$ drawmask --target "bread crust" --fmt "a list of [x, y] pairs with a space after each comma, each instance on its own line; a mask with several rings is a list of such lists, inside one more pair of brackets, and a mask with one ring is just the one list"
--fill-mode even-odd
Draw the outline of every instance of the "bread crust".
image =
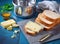
[[48, 20], [52, 22], [58, 21], [56, 20], [60, 18], [54, 19], [50, 18], [43, 14], [42, 17], [43, 17]]
[[26, 30], [30, 30], [28, 29], [25, 27], [24, 26], [24, 31], [28, 34], [33, 36], [36, 35], [36, 32], [32, 31], [30, 32]]
[[48, 20], [49, 21], [54, 22], [58, 19], [52, 19], [48, 17], [43, 13], [41, 15], [41, 12], [38, 16], [39, 19], [40, 17], [40, 16]]

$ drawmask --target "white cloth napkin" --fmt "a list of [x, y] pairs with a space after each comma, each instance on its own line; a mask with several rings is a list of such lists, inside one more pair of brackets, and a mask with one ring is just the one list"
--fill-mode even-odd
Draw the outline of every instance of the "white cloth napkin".
[[59, 6], [57, 2], [55, 1], [41, 1], [43, 2], [38, 2], [38, 7], [44, 10], [44, 9], [48, 9], [52, 11], [57, 12], [59, 11]]

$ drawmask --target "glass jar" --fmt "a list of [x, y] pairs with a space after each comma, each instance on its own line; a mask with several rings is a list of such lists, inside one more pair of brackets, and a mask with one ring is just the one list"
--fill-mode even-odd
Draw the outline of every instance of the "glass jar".
[[3, 13], [2, 14], [2, 15], [4, 19], [4, 20], [8, 20], [10, 18], [11, 14], [10, 12], [5, 12]]

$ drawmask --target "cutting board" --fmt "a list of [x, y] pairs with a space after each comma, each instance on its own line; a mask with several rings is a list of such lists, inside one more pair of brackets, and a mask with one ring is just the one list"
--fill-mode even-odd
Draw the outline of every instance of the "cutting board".
[[[29, 21], [33, 21], [34, 23], [35, 18], [31, 19], [29, 19], [18, 22], [19, 27], [24, 34], [30, 44], [39, 44], [41, 43], [36, 41], [38, 40], [44, 36], [44, 35], [49, 33], [50, 32], [52, 31], [45, 31], [41, 32], [38, 34], [34, 36], [29, 35], [24, 31], [24, 27], [27, 22]], [[52, 40], [60, 38], [60, 33], [57, 34], [51, 37], [45, 41], [44, 42], [52, 41]], [[59, 25], [54, 27], [53, 30], [55, 29], [59, 29], [60, 32], [60, 23]]]

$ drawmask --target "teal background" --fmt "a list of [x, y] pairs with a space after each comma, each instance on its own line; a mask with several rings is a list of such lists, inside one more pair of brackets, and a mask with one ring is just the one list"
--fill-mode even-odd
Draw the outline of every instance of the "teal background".
[[[0, 44], [29, 44], [25, 37], [23, 33], [21, 31], [18, 35], [17, 33], [17, 37], [15, 39], [11, 39], [11, 37], [10, 37], [13, 33], [14, 30], [20, 29], [18, 28], [14, 28], [13, 31], [12, 31], [8, 31], [0, 26]], [[12, 3], [12, 0], [0, 0], [0, 6], [1, 6], [7, 3]], [[58, 39], [56, 40], [45, 43], [48, 44], [60, 44], [60, 39]], [[16, 22], [24, 20], [25, 19], [17, 18], [14, 13], [15, 12], [11, 11], [11, 17], [14, 16], [12, 17], [16, 17], [17, 20], [16, 21]], [[3, 17], [1, 16], [1, 12], [0, 14], [0, 22], [4, 21]], [[59, 0], [54, 0], [57, 1], [59, 4], [60, 2]], [[37, 2], [41, 1], [43, 0], [37, 0]]]

